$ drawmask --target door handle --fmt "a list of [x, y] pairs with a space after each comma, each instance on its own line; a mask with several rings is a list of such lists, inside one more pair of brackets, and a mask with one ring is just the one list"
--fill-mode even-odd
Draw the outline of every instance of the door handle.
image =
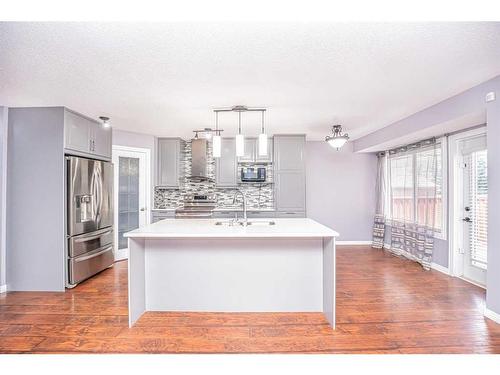
[[103, 249], [102, 248], [98, 249], [99, 251], [86, 256], [74, 258], [76, 259], [74, 260], [76, 263], [88, 260], [99, 256], [113, 249], [112, 245], [108, 246]]
[[462, 219], [462, 221], [470, 223], [471, 222], [472, 222], [471, 218], [470, 217], [466, 217]]
[[139, 211], [143, 211], [142, 212], [147, 210], [145, 209], [147, 208], [143, 207], [139, 209], [141, 210]]

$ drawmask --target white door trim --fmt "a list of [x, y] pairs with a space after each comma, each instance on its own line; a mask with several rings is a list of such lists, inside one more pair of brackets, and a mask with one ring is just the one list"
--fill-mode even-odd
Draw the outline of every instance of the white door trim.
[[[151, 216], [151, 187], [150, 166], [151, 150], [147, 148], [130, 147], [126, 146], [112, 145], [112, 158], [114, 163], [120, 154], [124, 155], [128, 153], [139, 153], [144, 155], [145, 164], [144, 167], [144, 181], [146, 212], [145, 211], [146, 219], [146, 225], [150, 224]], [[114, 225], [115, 231], [114, 237], [115, 247], [118, 247], [118, 180], [117, 176], [114, 176], [114, 210], [115, 208], [114, 217]], [[115, 248], [115, 261], [126, 259], [128, 259], [128, 249], [120, 249]]]
[[462, 212], [461, 208], [462, 206], [463, 191], [459, 191], [459, 187], [462, 187], [463, 171], [458, 167], [462, 160], [459, 148], [459, 141], [468, 138], [475, 136], [483, 135], [487, 135], [486, 126], [482, 126], [474, 129], [450, 136], [448, 140], [449, 148], [449, 153], [448, 158], [450, 167], [449, 170], [449, 212], [448, 224], [449, 232], [449, 267], [450, 275], [458, 277], [462, 276], [463, 266], [461, 263], [461, 256], [457, 256], [460, 246], [463, 241], [463, 224], [459, 222]]

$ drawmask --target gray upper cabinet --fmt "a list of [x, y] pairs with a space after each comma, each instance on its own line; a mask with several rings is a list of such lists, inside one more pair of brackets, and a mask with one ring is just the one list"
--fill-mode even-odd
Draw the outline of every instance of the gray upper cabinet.
[[103, 128], [101, 123], [83, 116], [75, 112], [65, 109], [64, 112], [64, 131], [65, 147], [66, 151], [86, 154], [89, 156], [97, 156], [110, 159], [112, 151], [112, 132], [111, 128]]
[[244, 163], [267, 163], [272, 162], [273, 156], [273, 139], [268, 137], [268, 146], [267, 155], [263, 156], [259, 156], [258, 151], [258, 138], [245, 138], [244, 156], [238, 158], [238, 161]]
[[157, 143], [157, 177], [156, 186], [175, 188], [180, 188], [180, 179], [182, 175], [182, 153], [184, 146], [184, 141], [179, 138], [158, 138]]
[[306, 196], [305, 191], [306, 187], [305, 178], [305, 135], [276, 135], [274, 138], [274, 153], [275, 193], [277, 217], [286, 217], [287, 214], [297, 217], [304, 216], [306, 209]]
[[91, 149], [91, 130], [93, 123], [81, 116], [65, 109], [64, 114], [65, 123], [64, 127], [65, 137], [65, 148], [70, 150], [89, 153]]
[[234, 138], [223, 138], [221, 144], [221, 157], [216, 159], [216, 185], [222, 187], [233, 187], [237, 186], [238, 179], [237, 170], [236, 143]]
[[92, 149], [93, 154], [109, 158], [111, 158], [112, 152], [112, 131], [111, 127], [105, 128], [99, 123], [95, 123], [91, 129], [91, 139], [93, 140]]
[[256, 147], [255, 149], [256, 142], [255, 138], [245, 138], [244, 143], [244, 155], [240, 157], [238, 157], [238, 161], [241, 162], [253, 162], [255, 161], [256, 151]]
[[256, 141], [255, 154], [255, 161], [258, 163], [269, 163], [273, 161], [273, 138], [268, 138], [267, 147], [267, 155], [261, 157], [258, 153], [259, 148], [258, 147], [258, 140]]
[[275, 150], [274, 154], [274, 159], [277, 171], [291, 170], [289, 171], [304, 170], [304, 158], [305, 140], [305, 136], [301, 135], [285, 135], [281, 136], [275, 136], [274, 148]]

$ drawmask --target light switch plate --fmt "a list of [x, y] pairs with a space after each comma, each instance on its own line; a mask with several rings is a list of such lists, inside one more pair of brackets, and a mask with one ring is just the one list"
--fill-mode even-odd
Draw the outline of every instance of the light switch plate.
[[495, 100], [496, 99], [496, 95], [495, 92], [490, 92], [488, 93], [487, 93], [485, 98], [486, 102], [490, 102]]

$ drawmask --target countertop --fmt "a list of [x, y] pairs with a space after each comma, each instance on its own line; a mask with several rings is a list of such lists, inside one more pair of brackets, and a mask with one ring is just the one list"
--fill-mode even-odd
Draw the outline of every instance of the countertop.
[[[143, 227], [127, 233], [123, 236], [131, 238], [313, 238], [336, 237], [340, 235], [337, 232], [311, 219], [305, 218], [298, 218], [286, 219], [281, 218], [279, 219], [250, 219], [249, 221], [256, 224], [244, 227], [239, 225], [234, 226], [222, 225], [215, 225], [219, 221], [226, 222], [229, 220], [211, 219], [167, 219]], [[274, 225], [262, 224], [270, 220], [276, 223]]]
[[[217, 208], [213, 209], [213, 212], [226, 212], [243, 211], [243, 207], [219, 207], [221, 208]], [[248, 207], [247, 212], [275, 212], [275, 208], [249, 208]], [[175, 208], [164, 208], [160, 209], [152, 209], [153, 212], [173, 212], [177, 209]], [[178, 207], [181, 208], [183, 207]]]

